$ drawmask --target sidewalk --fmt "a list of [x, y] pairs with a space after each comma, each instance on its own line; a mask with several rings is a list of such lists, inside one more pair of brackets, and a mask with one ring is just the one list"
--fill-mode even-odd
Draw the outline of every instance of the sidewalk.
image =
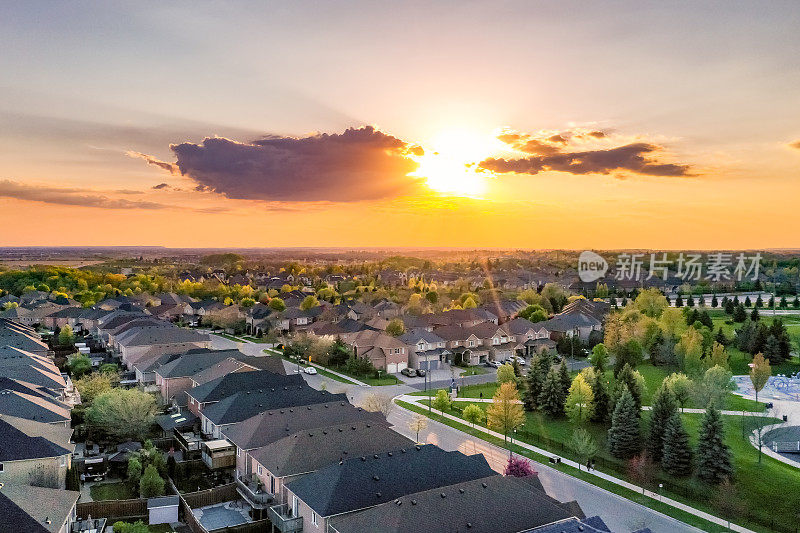
[[[589, 473], [602, 479], [623, 487], [645, 495], [651, 498], [724, 527], [727, 527], [728, 522], [720, 518], [692, 507], [688, 505], [647, 490], [643, 491], [642, 487], [633, 484], [597, 470], [593, 470]], [[520, 447], [548, 457], [556, 455], [552, 452], [539, 448], [523, 442], [518, 441], [514, 444]], [[475, 430], [499, 439], [503, 439], [504, 435], [480, 426], [475, 426]], [[436, 414], [465, 425], [464, 419], [432, 409]], [[756, 533], [747, 528], [731, 523], [730, 530], [741, 533]], [[403, 395], [395, 399], [415, 404], [421, 397], [415, 396]], [[561, 463], [579, 469], [578, 463], [569, 459], [561, 458]]]

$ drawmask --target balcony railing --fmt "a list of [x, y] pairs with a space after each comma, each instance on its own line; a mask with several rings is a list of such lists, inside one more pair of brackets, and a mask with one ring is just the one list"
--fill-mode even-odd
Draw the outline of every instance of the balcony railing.
[[271, 506], [268, 510], [268, 516], [274, 527], [275, 527], [282, 533], [295, 533], [303, 531], [303, 517], [292, 517], [288, 516], [289, 508], [287, 504]]
[[238, 492], [244, 498], [255, 508], [261, 508], [265, 507], [269, 504], [273, 503], [274, 499], [273, 495], [259, 488], [259, 484], [248, 478], [241, 476], [239, 476], [236, 480]]

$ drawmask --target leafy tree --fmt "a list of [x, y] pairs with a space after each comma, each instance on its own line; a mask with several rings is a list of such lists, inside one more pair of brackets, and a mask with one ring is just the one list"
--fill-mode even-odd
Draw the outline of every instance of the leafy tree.
[[719, 486], [712, 503], [720, 516], [727, 520], [727, 529], [731, 530], [731, 520], [744, 515], [747, 509], [747, 504], [739, 495], [734, 484], [732, 484], [730, 480], [726, 478]]
[[564, 406], [566, 397], [557, 372], [555, 368], [551, 368], [546, 377], [539, 397], [538, 404], [546, 414], [553, 418], [558, 417], [564, 414]]
[[594, 408], [593, 401], [594, 400], [591, 386], [586, 380], [583, 374], [578, 374], [572, 382], [566, 399], [565, 408], [568, 417], [574, 423], [583, 423], [591, 417]]
[[712, 346], [711, 352], [706, 359], [706, 363], [709, 367], [718, 366], [728, 369], [728, 354], [723, 344], [715, 341]]
[[69, 324], [65, 324], [61, 329], [58, 335], [59, 344], [62, 346], [74, 346], [75, 337], [72, 328]]
[[115, 377], [110, 374], [100, 372], [86, 375], [75, 381], [74, 384], [80, 394], [82, 403], [88, 405], [92, 403], [95, 398], [101, 394], [111, 390], [115, 383]]
[[473, 429], [475, 425], [481, 423], [486, 417], [484, 410], [476, 404], [468, 404], [464, 409], [462, 413], [463, 418], [472, 425]]
[[627, 471], [628, 475], [634, 482], [641, 485], [643, 495], [648, 486], [652, 485], [656, 472], [657, 467], [650, 457], [645, 452], [630, 459], [627, 464]]
[[385, 329], [386, 333], [394, 337], [398, 337], [405, 333], [405, 326], [402, 320], [398, 318], [393, 318], [387, 325]]
[[138, 457], [139, 456], [132, 456], [128, 458], [127, 471], [127, 479], [133, 484], [138, 484], [140, 480], [142, 473], [142, 465]]
[[149, 465], [145, 470], [139, 482], [140, 494], [140, 498], [150, 498], [164, 495], [165, 481], [159, 474], [157, 468], [153, 465]]
[[613, 412], [611, 426], [608, 432], [609, 451], [613, 456], [624, 459], [634, 457], [641, 450], [641, 439], [639, 415], [633, 397], [626, 387], [625, 386]]
[[86, 419], [91, 426], [121, 440], [139, 439], [145, 435], [153, 424], [156, 410], [156, 402], [152, 395], [143, 392], [137, 389], [112, 389], [97, 396], [90, 407], [86, 411]]
[[626, 364], [635, 369], [642, 361], [643, 357], [643, 348], [640, 342], [636, 338], [631, 338], [618, 348], [614, 368], [615, 375], [619, 374], [619, 373]]
[[703, 351], [703, 341], [702, 336], [696, 328], [690, 327], [681, 337], [676, 347], [676, 352], [680, 364], [684, 371], [691, 377], [696, 377], [700, 375], [703, 369], [702, 359]]
[[608, 367], [609, 357], [608, 351], [603, 343], [599, 343], [593, 347], [591, 357], [588, 359], [598, 374], [604, 373]]
[[300, 305], [300, 310], [308, 310], [318, 306], [319, 302], [316, 296], [310, 295], [304, 298]]
[[650, 288], [640, 292], [632, 304], [633, 307], [645, 315], [654, 318], [658, 318], [669, 305], [669, 303], [665, 296], [657, 288]]
[[444, 390], [439, 390], [433, 400], [432, 404], [434, 408], [438, 410], [443, 412], [447, 412], [450, 408], [451, 404], [451, 399], [448, 393]]
[[272, 297], [269, 301], [267, 305], [271, 309], [275, 311], [280, 312], [284, 311], [287, 308], [283, 299], [276, 297]]
[[649, 428], [649, 432], [646, 444], [649, 455], [655, 462], [660, 462], [662, 458], [662, 453], [664, 446], [667, 422], [677, 413], [677, 403], [669, 387], [662, 383], [653, 396]]
[[578, 465], [580, 470], [582, 464], [585, 464], [597, 454], [598, 450], [597, 444], [591, 435], [585, 430], [585, 429], [578, 427], [573, 433], [570, 441], [570, 445], [577, 458]]
[[[99, 372], [105, 374], [109, 374], [115, 377], [119, 372], [119, 366], [115, 363], [103, 363], [99, 368]], [[114, 379], [116, 378], [111, 378]]]
[[[387, 418], [394, 406], [392, 398], [387, 395], [375, 393], [371, 393], [365, 397], [361, 405], [364, 410], [372, 412], [379, 412]], [[438, 392], [442, 394], [443, 392], [449, 403], [449, 398], [444, 390]], [[448, 404], [444, 410], [450, 407], [448, 402]], [[437, 393], [437, 399], [439, 397]]]
[[435, 291], [430, 290], [432, 291], [428, 291], [425, 295], [426, 300], [431, 304], [434, 305], [438, 302], [438, 293]]
[[515, 477], [527, 477], [536, 475], [536, 471], [534, 470], [530, 461], [520, 456], [510, 456], [503, 475]]
[[711, 404], [723, 406], [729, 391], [735, 390], [731, 372], [720, 366], [714, 366], [705, 372], [702, 379], [694, 388], [694, 393], [695, 405], [702, 408]]
[[518, 317], [526, 319], [534, 323], [543, 321], [547, 319], [548, 315], [545, 309], [541, 305], [533, 304], [528, 306], [518, 313]]
[[77, 353], [70, 356], [67, 361], [67, 367], [71, 375], [75, 378], [79, 378], [91, 371], [91, 362], [88, 356], [84, 354]]
[[689, 438], [679, 414], [676, 411], [667, 422], [664, 434], [664, 445], [662, 449], [661, 462], [662, 466], [667, 473], [674, 476], [687, 476], [691, 474], [692, 466], [692, 452], [689, 442]]
[[682, 411], [691, 398], [692, 392], [692, 382], [684, 373], [673, 373], [664, 380], [664, 385], [667, 386], [680, 406]]
[[732, 475], [733, 471], [730, 459], [730, 451], [724, 440], [724, 428], [720, 414], [716, 407], [712, 404], [707, 408], [702, 420], [699, 432], [697, 453], [698, 459], [698, 477], [709, 483], [719, 484]]
[[511, 382], [507, 382], [501, 384], [493, 397], [493, 401], [487, 409], [486, 414], [488, 427], [504, 434], [504, 441], [509, 433], [525, 423], [525, 415], [521, 404], [518, 403], [519, 395], [516, 386]]
[[538, 401], [546, 375], [539, 364], [540, 358], [536, 355], [531, 361], [529, 370], [525, 380], [525, 386], [523, 392], [523, 403], [526, 410], [531, 411], [535, 410], [538, 406]]
[[498, 383], [508, 383], [506, 382], [516, 383], [516, 375], [513, 366], [507, 363], [502, 365], [498, 368], [497, 375], [497, 379]]
[[763, 354], [759, 352], [753, 357], [752, 364], [750, 371], [750, 379], [755, 391], [755, 400], [758, 401], [758, 394], [766, 385], [771, 375], [771, 367], [769, 361], [764, 358]]
[[416, 434], [415, 442], [419, 442], [419, 433], [425, 429], [426, 429], [428, 424], [427, 419], [424, 415], [416, 414], [408, 424], [410, 430]]

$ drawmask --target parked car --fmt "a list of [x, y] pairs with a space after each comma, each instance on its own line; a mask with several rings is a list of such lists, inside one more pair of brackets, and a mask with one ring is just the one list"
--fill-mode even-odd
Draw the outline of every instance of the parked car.
[[315, 375], [318, 373], [315, 367], [311, 366], [308, 366], [304, 368], [303, 372], [309, 375]]
[[427, 371], [424, 369], [418, 369], [416, 370], [417, 376], [422, 377], [426, 376]]
[[486, 364], [486, 366], [494, 368], [500, 368], [501, 365], [504, 364], [499, 361], [488, 361], [484, 364]]
[[417, 372], [415, 369], [406, 367], [407, 368], [405, 368], [401, 370], [401, 374], [402, 374], [408, 377], [415, 377], [417, 376]]

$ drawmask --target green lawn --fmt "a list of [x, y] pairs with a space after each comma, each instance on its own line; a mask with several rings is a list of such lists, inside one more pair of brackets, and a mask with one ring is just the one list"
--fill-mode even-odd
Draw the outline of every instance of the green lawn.
[[[770, 520], [782, 516], [795, 516], [800, 505], [800, 494], [795, 489], [800, 486], [800, 470], [765, 456], [758, 464], [758, 451], [742, 436], [744, 423], [747, 434], [759, 423], [775, 423], [777, 419], [764, 419], [747, 416], [724, 416], [727, 443], [731, 450], [736, 473], [735, 478], [741, 496], [747, 501], [750, 517], [748, 527], [763, 531], [769, 531]], [[540, 412], [526, 413], [526, 424], [515, 433], [515, 438], [566, 457], [573, 457], [569, 443], [575, 426], [566, 419], [551, 419]], [[714, 514], [714, 510], [709, 503], [709, 494], [713, 494], [714, 488], [694, 478], [681, 479], [660, 473], [654, 481], [652, 488], [662, 482], [664, 486], [664, 494]], [[626, 478], [626, 466], [624, 461], [612, 457], [607, 451], [607, 426], [589, 423], [583, 426], [595, 439], [600, 450], [596, 459], [598, 468], [621, 478]], [[702, 414], [683, 414], [683, 418], [693, 446], [696, 444], [697, 433]], [[454, 402], [454, 406], [462, 409], [471, 402], [466, 400]], [[649, 413], [643, 411], [643, 428], [646, 432]], [[460, 409], [451, 409], [449, 414], [460, 416]], [[490, 404], [476, 404], [485, 409]], [[427, 406], [427, 401], [421, 399], [420, 404]], [[763, 502], [770, 502], [770, 506], [765, 507]]]
[[117, 500], [122, 500], [136, 498], [138, 497], [138, 493], [134, 491], [131, 485], [126, 482], [111, 482], [107, 483], [94, 484], [90, 488], [90, 492], [91, 496], [94, 501]]
[[484, 367], [478, 366], [469, 366], [461, 376], [483, 375], [488, 372]]

